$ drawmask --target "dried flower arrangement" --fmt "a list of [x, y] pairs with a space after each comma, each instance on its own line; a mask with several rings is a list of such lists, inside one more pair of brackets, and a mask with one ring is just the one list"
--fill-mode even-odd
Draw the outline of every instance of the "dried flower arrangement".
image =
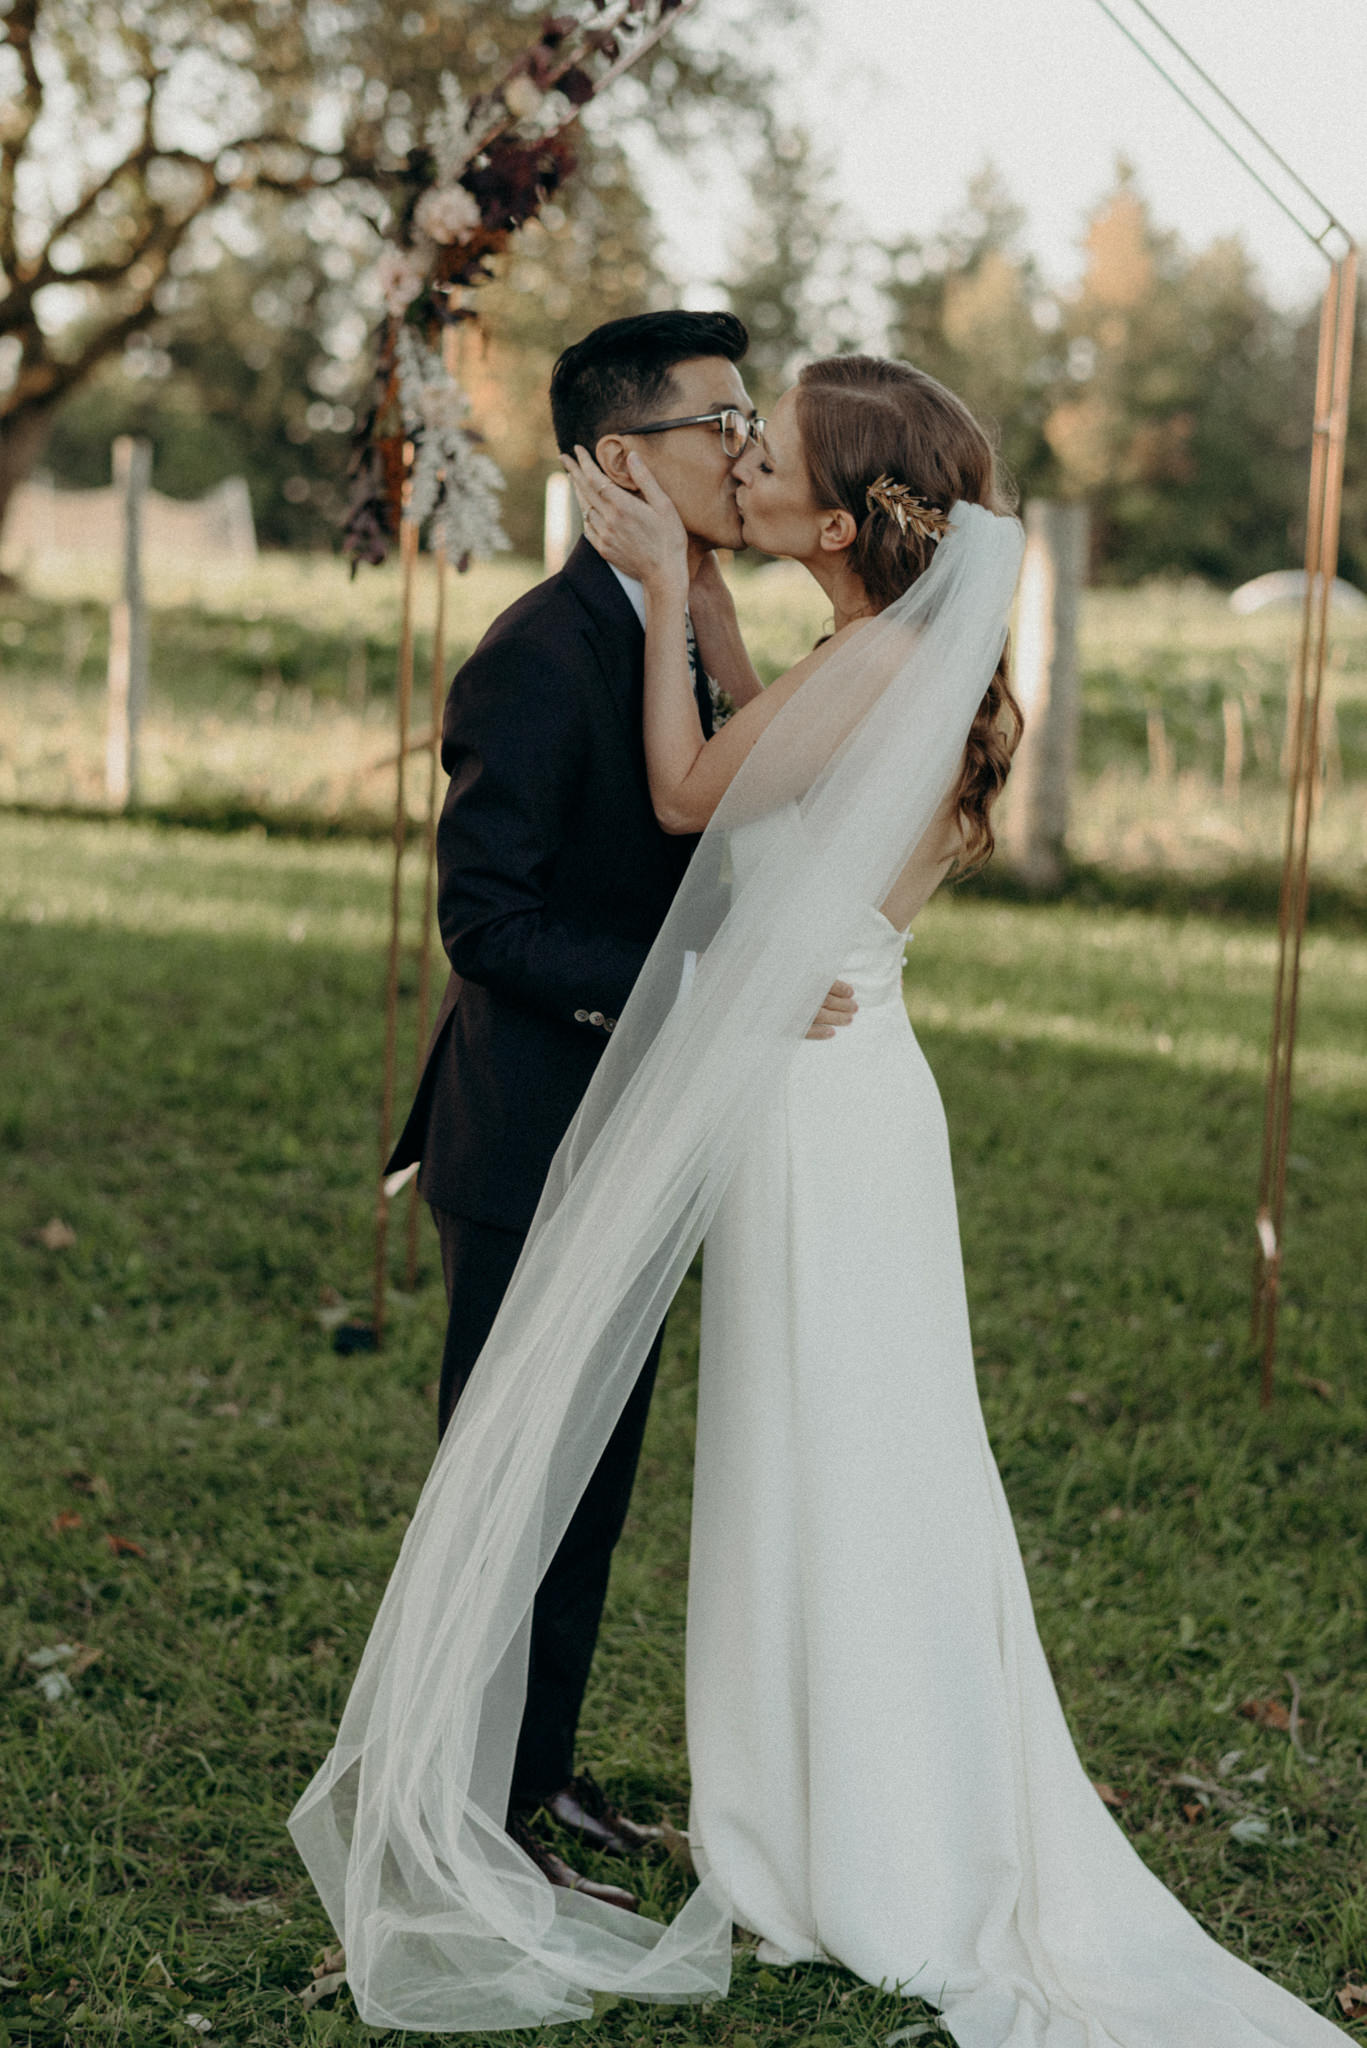
[[358, 426], [351, 465], [352, 491], [344, 526], [344, 548], [354, 564], [383, 562], [405, 516], [423, 528], [458, 568], [507, 544], [499, 522], [500, 474], [468, 422], [469, 401], [452, 372], [448, 338], [460, 322], [474, 318], [468, 295], [491, 274], [490, 261], [563, 184], [575, 164], [571, 130], [583, 106], [646, 53], [699, 0], [591, 0], [580, 12], [552, 16], [496, 85], [467, 101], [456, 78], [442, 74], [439, 105], [427, 125], [424, 146], [408, 153], [393, 238], [376, 267], [386, 312], [377, 339], [373, 403]]

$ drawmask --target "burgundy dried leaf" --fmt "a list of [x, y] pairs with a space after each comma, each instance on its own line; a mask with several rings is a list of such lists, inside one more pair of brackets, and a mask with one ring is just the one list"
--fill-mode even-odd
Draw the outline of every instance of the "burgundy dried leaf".
[[578, 67], [574, 67], [565, 73], [558, 82], [558, 90], [575, 106], [582, 106], [594, 97], [595, 86], [588, 74]]
[[1238, 1711], [1240, 1715], [1253, 1721], [1257, 1724], [1282, 1731], [1289, 1731], [1291, 1724], [1290, 1712], [1282, 1701], [1275, 1699], [1249, 1699], [1242, 1703]]

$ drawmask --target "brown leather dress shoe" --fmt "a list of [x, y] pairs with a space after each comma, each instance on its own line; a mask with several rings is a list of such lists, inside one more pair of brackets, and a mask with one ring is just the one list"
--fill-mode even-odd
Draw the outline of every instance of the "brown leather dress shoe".
[[506, 1825], [508, 1835], [525, 1853], [551, 1884], [575, 1891], [630, 1912], [639, 1912], [639, 1900], [624, 1888], [591, 1880], [575, 1870], [532, 1832], [525, 1819], [510, 1815]]
[[541, 1808], [560, 1825], [597, 1850], [619, 1856], [637, 1855], [663, 1842], [663, 1828], [631, 1821], [614, 1807], [593, 1778], [586, 1773], [572, 1778], [567, 1785], [543, 1801]]

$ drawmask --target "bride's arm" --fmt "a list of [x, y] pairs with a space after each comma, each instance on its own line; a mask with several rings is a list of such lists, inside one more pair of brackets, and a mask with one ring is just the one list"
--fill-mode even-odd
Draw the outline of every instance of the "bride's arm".
[[760, 690], [709, 740], [704, 738], [689, 670], [680, 599], [666, 587], [655, 593], [646, 579], [647, 636], [645, 657], [644, 738], [651, 801], [657, 820], [667, 833], [685, 835], [702, 833], [760, 735], [802, 683], [827, 658], [833, 642], [828, 641], [768, 687]]
[[729, 697], [737, 711], [764, 689], [743, 641], [732, 594], [725, 581], [714, 553], [705, 554], [689, 589], [689, 606], [703, 669]]
[[582, 450], [575, 465], [562, 457], [579, 491], [588, 537], [605, 558], [642, 582], [646, 607], [646, 635], [643, 734], [652, 806], [664, 831], [678, 836], [702, 833], [759, 736], [793, 694], [857, 626], [846, 627], [766, 688], [759, 688], [710, 741], [704, 738], [688, 662], [683, 613], [689, 590], [685, 534], [677, 514], [647, 466], [633, 450], [628, 460], [640, 497], [618, 488]]

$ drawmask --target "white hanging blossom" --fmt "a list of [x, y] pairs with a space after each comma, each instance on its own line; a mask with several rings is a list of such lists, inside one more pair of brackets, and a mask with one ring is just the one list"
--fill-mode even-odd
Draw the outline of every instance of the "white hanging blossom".
[[477, 137], [470, 132], [470, 109], [457, 79], [450, 72], [442, 72], [439, 81], [440, 105], [429, 118], [426, 130], [426, 140], [433, 154], [437, 186], [444, 187], [454, 185], [470, 159]]
[[392, 244], [382, 250], [375, 267], [375, 281], [389, 314], [401, 316], [421, 290], [426, 279], [428, 267], [427, 259], [423, 251], [402, 249]]
[[420, 527], [432, 520], [432, 538], [444, 547], [449, 559], [459, 563], [470, 557], [485, 557], [511, 545], [500, 524], [499, 495], [505, 484], [497, 465], [475, 445], [464, 423], [470, 406], [464, 392], [447, 371], [438, 352], [428, 347], [413, 328], [404, 326], [397, 341], [398, 392], [405, 433], [416, 446], [408, 514]]
[[418, 233], [434, 243], [447, 245], [462, 241], [481, 224], [482, 215], [478, 201], [465, 187], [458, 185], [446, 187], [435, 185], [422, 194], [414, 210], [413, 223]]
[[510, 80], [503, 89], [503, 100], [509, 112], [515, 120], [530, 122], [541, 112], [546, 96], [530, 77], [521, 75]]

